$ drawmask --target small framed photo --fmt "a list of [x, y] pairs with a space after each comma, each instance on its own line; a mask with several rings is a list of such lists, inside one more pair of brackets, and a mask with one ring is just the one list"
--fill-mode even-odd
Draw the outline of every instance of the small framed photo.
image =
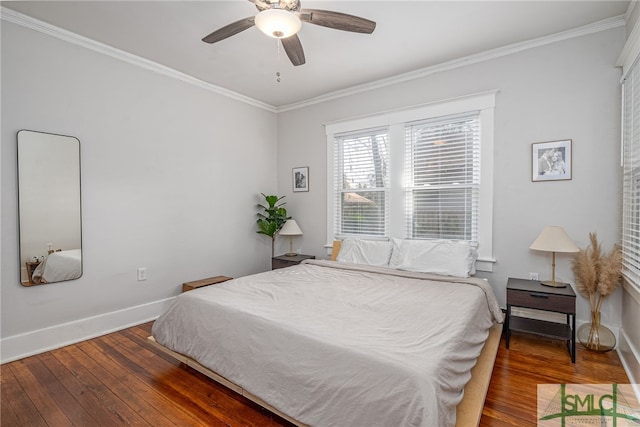
[[309, 192], [309, 167], [297, 167], [293, 169], [292, 175], [293, 183], [293, 192]]
[[568, 140], [534, 143], [532, 145], [532, 182], [563, 180], [572, 180], [572, 140]]

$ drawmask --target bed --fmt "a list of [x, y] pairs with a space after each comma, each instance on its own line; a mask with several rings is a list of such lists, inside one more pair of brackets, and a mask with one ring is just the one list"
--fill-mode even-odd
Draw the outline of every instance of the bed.
[[[497, 345], [502, 315], [488, 281], [472, 277], [455, 277], [347, 262], [308, 259], [300, 265], [253, 275], [181, 294], [167, 311], [153, 324], [151, 341], [177, 358], [298, 425], [332, 426], [436, 426], [475, 425], [479, 419], [477, 407], [481, 408]], [[476, 403], [461, 402], [476, 362], [487, 359], [483, 374], [486, 383], [470, 396]], [[463, 416], [466, 424], [459, 424]]]
[[33, 272], [32, 279], [35, 284], [49, 283], [77, 279], [82, 275], [82, 260], [81, 249], [73, 249], [54, 252], [50, 253], [36, 268]]

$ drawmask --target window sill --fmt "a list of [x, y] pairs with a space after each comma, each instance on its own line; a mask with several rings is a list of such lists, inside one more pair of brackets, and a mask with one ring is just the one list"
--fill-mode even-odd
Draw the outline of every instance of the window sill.
[[493, 272], [493, 267], [497, 260], [493, 258], [478, 258], [476, 261], [476, 270], [478, 271], [489, 272]]

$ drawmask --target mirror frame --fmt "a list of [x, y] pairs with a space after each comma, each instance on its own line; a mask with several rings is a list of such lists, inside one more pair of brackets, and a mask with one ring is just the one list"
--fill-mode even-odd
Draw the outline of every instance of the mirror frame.
[[[28, 287], [42, 284], [57, 283], [77, 279], [83, 276], [82, 233], [81, 149], [80, 139], [72, 136], [23, 129], [16, 133], [17, 153], [16, 157], [18, 229], [18, 268], [20, 285]], [[64, 251], [64, 255], [72, 255], [68, 257], [64, 256], [62, 260], [65, 263], [73, 264], [73, 273], [68, 274], [73, 277], [35, 283], [32, 279], [33, 271], [47, 257], [55, 252], [62, 252], [61, 249], [56, 249], [51, 243], [43, 243], [42, 253], [47, 255], [37, 256], [22, 252], [29, 250], [24, 248], [23, 240], [27, 234], [25, 228], [28, 221], [25, 216], [23, 201], [27, 199], [27, 191], [24, 173], [27, 168], [25, 160], [29, 151], [25, 151], [25, 144], [31, 141], [21, 138], [21, 134], [39, 138], [51, 136], [53, 141], [42, 141], [43, 143], [70, 142], [77, 144], [77, 162], [75, 146], [70, 160], [74, 169], [77, 163], [77, 185], [75, 173], [69, 174], [67, 178], [72, 181], [73, 187], [77, 186], [77, 220], [73, 220], [69, 226], [72, 236], [76, 234], [75, 228], [77, 223], [77, 236], [72, 238], [77, 240], [79, 248], [66, 248], [75, 250]], [[75, 193], [73, 189], [67, 194], [72, 194], [72, 207], [69, 211], [76, 216]], [[26, 271], [26, 281], [23, 281], [23, 265]], [[47, 206], [45, 201], [42, 206]], [[50, 247], [45, 248], [45, 244]]]

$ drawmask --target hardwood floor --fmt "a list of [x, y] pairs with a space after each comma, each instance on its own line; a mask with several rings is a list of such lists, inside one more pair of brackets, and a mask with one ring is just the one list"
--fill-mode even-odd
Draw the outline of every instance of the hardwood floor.
[[579, 384], [584, 383], [629, 384], [629, 380], [615, 351], [604, 353], [595, 353], [587, 350], [579, 344], [576, 345], [576, 363], [572, 364], [565, 343], [527, 334], [514, 332], [511, 339], [509, 351], [505, 348], [504, 335], [498, 352], [480, 423], [480, 427], [522, 426], [536, 426], [537, 384]]
[[[1, 391], [0, 422], [1, 426], [105, 426], [124, 425], [155, 426], [291, 426], [288, 422], [268, 412], [257, 405], [219, 385], [198, 372], [179, 363], [145, 343], [150, 334], [151, 322], [101, 337], [6, 364], [1, 366]], [[629, 383], [628, 379], [615, 352], [596, 354], [578, 347], [576, 364], [572, 365], [563, 343], [514, 333], [509, 351], [501, 343], [480, 425], [484, 427], [515, 426], [535, 426], [536, 389], [537, 383]]]

